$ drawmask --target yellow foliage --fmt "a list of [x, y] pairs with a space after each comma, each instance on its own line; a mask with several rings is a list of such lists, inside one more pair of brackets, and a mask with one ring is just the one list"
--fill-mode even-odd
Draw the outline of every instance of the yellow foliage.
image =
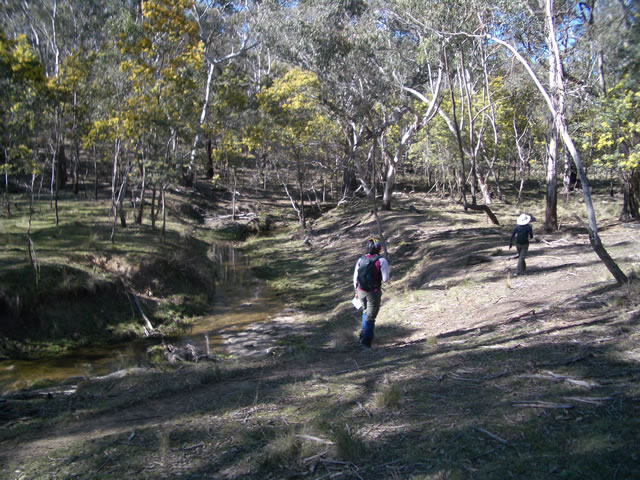
[[582, 144], [585, 149], [591, 147], [601, 155], [596, 159], [596, 163], [610, 167], [616, 167], [626, 171], [640, 167], [640, 139], [638, 135], [640, 131], [640, 88], [635, 80], [627, 75], [610, 90], [607, 96], [594, 108], [593, 115], [595, 119], [591, 132], [584, 133], [588, 140]]

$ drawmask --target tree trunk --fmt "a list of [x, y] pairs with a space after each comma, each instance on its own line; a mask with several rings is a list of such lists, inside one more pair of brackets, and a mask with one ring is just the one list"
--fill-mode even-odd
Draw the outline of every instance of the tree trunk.
[[112, 171], [111, 190], [112, 202], [111, 209], [111, 217], [115, 218], [117, 211], [117, 202], [116, 187], [118, 167], [118, 163], [120, 147], [120, 140], [116, 139], [114, 142], [114, 151]]
[[140, 202], [139, 208], [136, 219], [136, 224], [142, 224], [143, 214], [145, 202], [146, 172], [146, 168], [144, 163], [144, 159], [140, 162], [141, 185], [140, 198], [139, 202]]
[[211, 83], [215, 67], [214, 63], [210, 63], [207, 75], [207, 80], [205, 86], [205, 94], [196, 133], [193, 142], [190, 154], [190, 159], [188, 167], [188, 171], [185, 179], [187, 186], [193, 186], [195, 181], [196, 169], [196, 153], [199, 140], [206, 117], [210, 95]]
[[165, 196], [165, 186], [166, 185], [162, 184], [160, 194], [161, 203], [162, 221], [161, 237], [163, 244], [165, 241], [166, 223], [166, 219]]
[[383, 210], [391, 210], [391, 202], [396, 181], [396, 157], [387, 165], [387, 170], [383, 194], [382, 205], [381, 205]]
[[11, 203], [9, 198], [8, 177], [8, 157], [7, 152], [5, 147], [2, 151], [4, 170], [4, 176], [5, 190], [4, 194], [6, 202], [7, 212], [8, 217], [11, 217]]
[[237, 188], [236, 171], [234, 167], [233, 172], [233, 178], [232, 199], [232, 221], [236, 221], [236, 200]]
[[544, 231], [549, 232], [556, 231], [558, 227], [557, 218], [557, 129], [553, 123], [551, 126], [549, 140], [547, 146], [546, 184], [545, 211], [545, 216]]
[[79, 181], [78, 174], [80, 159], [80, 142], [78, 130], [77, 98], [77, 91], [73, 90], [73, 118], [72, 129], [73, 147], [72, 170], [73, 192], [77, 196], [79, 192]]
[[[448, 63], [448, 57], [446, 53], [446, 47], [444, 53], [445, 68], [449, 81], [449, 88], [452, 107], [452, 118], [449, 124], [449, 128], [453, 130], [454, 135], [455, 133], [460, 159], [460, 164], [461, 168], [459, 174], [459, 186], [465, 210], [467, 206], [466, 191], [465, 165], [464, 160], [465, 157], [462, 139], [459, 127], [457, 121], [456, 110], [455, 95], [453, 91], [453, 83]], [[444, 113], [440, 110], [445, 117]]]
[[207, 179], [212, 180], [214, 176], [213, 153], [213, 146], [211, 138], [209, 138], [208, 137], [206, 146], [207, 154]]
[[151, 217], [152, 230], [155, 230], [156, 214], [155, 208], [156, 194], [156, 187], [155, 182], [152, 187], [152, 193], [151, 206], [150, 219]]
[[97, 159], [96, 148], [94, 144], [93, 148], [94, 170], [94, 197], [96, 202], [98, 199], [98, 193], [99, 179], [98, 172]]
[[305, 209], [303, 187], [303, 183], [302, 172], [301, 161], [298, 154], [296, 152], [296, 161], [298, 186], [299, 192], [300, 206], [299, 213], [300, 221], [302, 228], [306, 228], [306, 222]]
[[[123, 201], [126, 194], [126, 188], [130, 171], [132, 167], [132, 162], [129, 162], [129, 166], [128, 166], [123, 178], [117, 197], [115, 200], [114, 206], [119, 208], [121, 224], [122, 228], [126, 227], [126, 212], [123, 206]], [[117, 222], [117, 211], [114, 210], [111, 236], [110, 238], [112, 243], [115, 243], [115, 229]]]
[[522, 140], [526, 134], [527, 129], [521, 134], [519, 134], [517, 126], [516, 117], [515, 111], [514, 110], [513, 122], [514, 136], [516, 145], [518, 153], [519, 161], [519, 166], [520, 182], [516, 204], [520, 204], [521, 199], [524, 185], [525, 173], [525, 167], [528, 162], [528, 156], [529, 155], [525, 156], [524, 151], [522, 144]]
[[119, 195], [119, 211], [120, 223], [122, 228], [126, 228], [127, 224], [126, 219], [126, 210], [124, 207], [124, 201], [126, 194], [128, 183], [128, 175], [126, 175], [122, 183], [121, 187], [121, 191]]
[[622, 221], [640, 220], [640, 214], [639, 210], [640, 204], [640, 168], [636, 168], [631, 171], [627, 171], [623, 172], [623, 207], [619, 219]]

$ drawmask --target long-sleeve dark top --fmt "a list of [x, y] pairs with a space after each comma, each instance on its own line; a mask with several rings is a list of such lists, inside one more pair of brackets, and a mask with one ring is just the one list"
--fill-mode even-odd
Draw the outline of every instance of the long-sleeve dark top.
[[529, 244], [529, 238], [533, 239], [533, 231], [531, 225], [527, 224], [528, 225], [517, 225], [514, 229], [510, 239], [509, 249], [512, 247], [514, 238], [515, 238], [517, 244]]

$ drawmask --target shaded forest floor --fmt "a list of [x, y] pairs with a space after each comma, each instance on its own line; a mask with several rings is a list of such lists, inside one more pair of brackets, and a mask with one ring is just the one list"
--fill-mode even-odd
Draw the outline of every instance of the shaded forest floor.
[[[502, 226], [491, 225], [483, 214], [463, 212], [460, 206], [435, 196], [405, 191], [395, 196], [393, 211], [378, 213], [388, 246], [392, 280], [385, 290], [372, 351], [362, 351], [357, 344], [359, 316], [350, 303], [352, 270], [367, 237], [379, 232], [369, 204], [360, 200], [329, 212], [313, 222], [311, 245], [302, 242], [306, 234], [293, 229], [270, 237], [254, 237], [242, 248], [254, 258], [254, 273], [282, 294], [288, 307], [269, 322], [249, 328], [229, 340], [229, 357], [176, 369], [134, 370], [124, 377], [86, 380], [72, 395], [41, 399], [2, 401], [0, 464], [4, 478], [28, 479], [115, 478], [219, 479], [254, 478], [442, 479], [455, 478], [637, 478], [640, 452], [640, 288], [636, 282], [619, 288], [590, 248], [586, 230], [574, 217], [584, 212], [579, 196], [559, 207], [561, 231], [543, 235], [538, 222], [533, 224], [536, 241], [530, 249], [527, 275], [514, 277], [516, 262], [507, 244], [518, 208], [500, 203], [493, 206]], [[597, 196], [602, 242], [627, 274], [640, 269], [640, 229], [615, 221], [618, 204]], [[527, 211], [543, 219], [539, 199]]]

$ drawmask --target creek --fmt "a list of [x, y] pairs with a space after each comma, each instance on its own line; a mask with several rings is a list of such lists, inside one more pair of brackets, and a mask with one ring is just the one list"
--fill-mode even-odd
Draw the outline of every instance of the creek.
[[[210, 313], [198, 319], [188, 331], [178, 337], [164, 338], [165, 342], [178, 346], [191, 344], [205, 351], [209, 348], [212, 353], [226, 353], [223, 337], [235, 331], [239, 332], [251, 325], [263, 322], [278, 314], [283, 308], [281, 301], [263, 282], [259, 281], [251, 274], [249, 258], [241, 254], [230, 244], [218, 243], [212, 245], [208, 255], [216, 264], [217, 275], [215, 292]], [[22, 389], [54, 382], [61, 382], [72, 377], [101, 376], [126, 368], [149, 366], [146, 352], [149, 347], [162, 342], [158, 336], [114, 344], [79, 348], [60, 356], [30, 360], [8, 360], [0, 362], [0, 396]]]

